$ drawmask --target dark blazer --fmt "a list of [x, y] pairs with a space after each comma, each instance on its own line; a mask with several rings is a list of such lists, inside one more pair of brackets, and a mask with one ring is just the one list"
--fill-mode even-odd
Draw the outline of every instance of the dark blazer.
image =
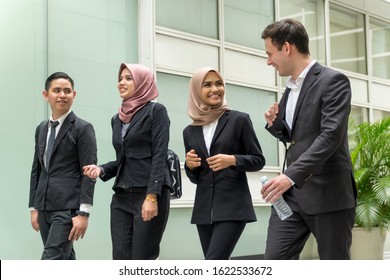
[[347, 135], [348, 127], [348, 120], [351, 104], [351, 93], [350, 82], [345, 75], [330, 68], [315, 63], [307, 74], [300, 92], [293, 118], [293, 126], [291, 131], [285, 120], [285, 111], [288, 95], [290, 90], [287, 88], [279, 104], [279, 114], [273, 126], [266, 129], [283, 143], [291, 143], [287, 153], [287, 169], [283, 172], [296, 184], [286, 192], [285, 196], [292, 196], [304, 212], [311, 215], [353, 208], [356, 202], [356, 189], [349, 152]]
[[35, 139], [35, 150], [32, 167], [30, 185], [29, 207], [33, 207], [38, 210], [58, 210], [79, 209], [80, 204], [93, 204], [93, 200], [95, 180], [90, 179], [83, 175], [82, 167], [91, 164], [96, 164], [97, 160], [97, 151], [95, 134], [93, 126], [89, 123], [79, 118], [72, 111], [64, 121], [56, 138], [52, 154], [48, 171], [44, 165], [43, 158], [46, 146], [48, 127], [48, 121], [44, 121], [36, 128]]
[[[201, 159], [201, 166], [191, 171], [185, 166], [186, 173], [191, 182], [197, 185], [194, 205], [191, 222], [195, 224], [208, 224], [219, 221], [236, 220], [251, 222], [256, 221], [256, 217], [247, 180], [246, 171], [259, 171], [265, 164], [265, 160], [259, 143], [254, 131], [252, 123], [248, 114], [231, 110], [233, 111], [226, 111], [219, 119], [215, 133], [210, 146], [210, 155], [208, 154], [204, 139], [203, 130], [202, 126], [188, 126], [183, 130], [183, 135], [186, 153], [193, 149]], [[206, 158], [220, 153], [234, 155], [237, 161], [237, 166], [224, 169], [220, 171], [214, 172], [210, 169], [206, 161]]]
[[122, 142], [122, 123], [117, 114], [113, 116], [111, 121], [112, 129], [112, 143], [116, 153], [116, 160], [102, 165], [104, 172], [101, 178], [104, 182], [116, 176], [113, 189], [117, 187], [125, 188], [134, 187], [147, 187], [147, 193], [155, 193], [160, 195], [163, 185], [168, 186], [170, 181], [166, 159], [169, 140], [169, 131], [170, 121], [165, 106], [159, 103], [154, 104], [153, 113], [153, 120], [151, 120], [150, 115], [152, 104], [150, 101], [134, 115]]

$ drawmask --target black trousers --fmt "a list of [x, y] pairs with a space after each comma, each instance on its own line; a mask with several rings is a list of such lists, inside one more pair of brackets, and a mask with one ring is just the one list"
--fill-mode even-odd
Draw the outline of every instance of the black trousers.
[[236, 245], [246, 225], [246, 221], [223, 221], [221, 222], [216, 222], [209, 225], [197, 224], [197, 228], [203, 252], [205, 260], [228, 260]]
[[44, 211], [38, 210], [38, 221], [40, 229], [40, 232], [44, 247], [44, 250], [41, 259], [44, 260], [75, 260], [76, 258], [75, 253], [73, 247], [73, 242], [68, 240], [68, 237], [72, 228], [72, 217], [74, 211], [69, 210], [59, 211]]
[[[334, 212], [315, 215], [308, 215], [302, 212], [293, 212], [293, 215], [282, 222], [272, 207], [269, 223], [264, 259], [275, 260], [298, 260], [306, 242], [312, 232], [317, 242], [319, 258], [323, 260], [350, 260], [350, 247], [352, 243], [352, 229], [354, 224], [355, 210], [354, 208]], [[295, 203], [288, 199], [287, 204]]]
[[113, 250], [113, 260], [153, 260], [158, 258], [160, 251], [160, 243], [167, 223], [170, 206], [170, 196], [169, 189], [164, 187], [160, 197], [158, 199], [158, 216], [147, 222], [143, 221], [142, 216], [142, 205], [145, 199], [145, 193], [136, 192], [120, 193], [115, 193], [112, 198], [111, 207], [111, 235]]

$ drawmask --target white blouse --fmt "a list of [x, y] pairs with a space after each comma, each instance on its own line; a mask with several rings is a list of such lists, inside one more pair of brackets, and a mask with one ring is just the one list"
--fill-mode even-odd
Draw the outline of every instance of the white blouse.
[[211, 143], [215, 133], [216, 128], [218, 123], [218, 119], [209, 124], [202, 127], [203, 129], [203, 133], [206, 146], [209, 156], [210, 154], [210, 149]]

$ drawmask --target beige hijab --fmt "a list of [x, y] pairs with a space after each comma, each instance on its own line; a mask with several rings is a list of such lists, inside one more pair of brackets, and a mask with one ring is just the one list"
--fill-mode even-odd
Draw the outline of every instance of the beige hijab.
[[150, 101], [154, 99], [158, 96], [158, 91], [155, 82], [154, 76], [150, 69], [145, 66], [138, 64], [132, 64], [122, 63], [119, 70], [118, 77], [118, 82], [122, 72], [124, 68], [127, 68], [130, 72], [133, 78], [135, 86], [135, 92], [127, 99], [122, 101], [122, 105], [119, 109], [119, 117], [123, 123], [129, 123], [137, 111], [141, 109], [144, 106]]
[[223, 83], [225, 82], [219, 72], [215, 69], [210, 67], [204, 67], [197, 70], [193, 75], [190, 81], [189, 91], [188, 108], [188, 113], [190, 117], [193, 121], [191, 125], [194, 126], [203, 126], [209, 124], [214, 121], [220, 118], [226, 110], [230, 110], [227, 103], [225, 99], [220, 103], [216, 106], [211, 106], [203, 102], [201, 98], [201, 91], [204, 80], [207, 74], [211, 71], [215, 72], [219, 76]]

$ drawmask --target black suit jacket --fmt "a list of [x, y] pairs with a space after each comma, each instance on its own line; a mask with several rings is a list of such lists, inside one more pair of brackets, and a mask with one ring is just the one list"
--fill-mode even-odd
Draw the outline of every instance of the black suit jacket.
[[[188, 126], [183, 130], [183, 135], [186, 153], [193, 148], [201, 160], [201, 166], [191, 171], [185, 166], [186, 173], [190, 180], [197, 186], [195, 199], [191, 222], [195, 224], [208, 224], [219, 221], [236, 220], [240, 220], [250, 222], [257, 221], [247, 180], [246, 171], [259, 171], [265, 164], [265, 160], [259, 143], [254, 131], [252, 123], [248, 114], [231, 110], [233, 111], [227, 111], [220, 117], [210, 148], [210, 155], [208, 154], [204, 139], [203, 130], [201, 126]], [[237, 162], [237, 166], [224, 169], [220, 171], [214, 172], [210, 169], [205, 158], [222, 153], [221, 154], [235, 155]]]
[[56, 138], [52, 154], [50, 160], [49, 170], [44, 166], [43, 157], [46, 147], [48, 127], [48, 121], [44, 121], [37, 127], [35, 135], [35, 150], [32, 167], [30, 184], [29, 207], [33, 207], [38, 210], [58, 210], [79, 209], [80, 204], [93, 204], [93, 200], [95, 180], [90, 179], [83, 175], [82, 167], [91, 164], [96, 164], [97, 160], [97, 151], [95, 134], [93, 126], [89, 123], [79, 118], [72, 111], [64, 121]]
[[165, 106], [159, 103], [154, 104], [153, 113], [153, 120], [150, 115], [153, 103], [149, 102], [134, 115], [122, 142], [122, 123], [117, 114], [111, 119], [112, 131], [112, 143], [116, 153], [116, 160], [101, 165], [105, 173], [100, 177], [104, 182], [116, 176], [113, 188], [120, 187], [124, 188], [133, 187], [147, 187], [147, 193], [155, 193], [160, 195], [163, 185], [169, 186], [170, 180], [168, 168], [166, 162], [167, 152], [169, 140], [169, 131], [170, 121]]
[[283, 172], [296, 183], [286, 192], [285, 196], [291, 196], [305, 213], [312, 214], [326, 213], [355, 207], [356, 191], [348, 145], [348, 120], [351, 104], [351, 91], [349, 79], [343, 74], [330, 68], [315, 63], [306, 75], [297, 102], [293, 118], [293, 125], [291, 131], [285, 120], [285, 112], [289, 89], [287, 88], [279, 104], [279, 114], [273, 126], [266, 129], [283, 143], [291, 143], [287, 153], [287, 169]]

